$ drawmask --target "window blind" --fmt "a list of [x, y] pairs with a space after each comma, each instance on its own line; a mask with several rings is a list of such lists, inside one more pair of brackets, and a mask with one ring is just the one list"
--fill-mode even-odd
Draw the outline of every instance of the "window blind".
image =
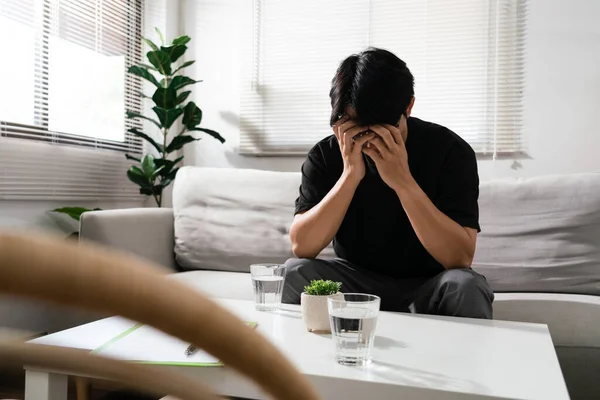
[[329, 94], [331, 80], [339, 63], [346, 57], [371, 46], [388, 49], [405, 61], [415, 77], [415, 104], [413, 116], [445, 125], [467, 140], [478, 153], [495, 155], [521, 152], [524, 147], [521, 129], [522, 121], [522, 95], [524, 80], [524, 48], [526, 13], [526, 0], [345, 0], [291, 2], [279, 0], [255, 0], [252, 29], [244, 44], [246, 48], [242, 73], [241, 119], [239, 152], [243, 154], [266, 155], [305, 154], [317, 141], [332, 133], [328, 124], [330, 111]]
[[83, 200], [140, 198], [136, 187], [127, 180], [126, 171], [131, 162], [125, 159], [124, 152], [139, 154], [143, 148], [143, 141], [126, 131], [132, 127], [141, 127], [140, 122], [125, 118], [125, 110], [142, 111], [141, 80], [125, 72], [130, 65], [140, 63], [142, 58], [143, 1], [136, 0], [0, 0], [0, 45], [9, 62], [0, 63], [0, 75], [5, 77], [5, 95], [0, 96], [0, 199], [40, 199]]

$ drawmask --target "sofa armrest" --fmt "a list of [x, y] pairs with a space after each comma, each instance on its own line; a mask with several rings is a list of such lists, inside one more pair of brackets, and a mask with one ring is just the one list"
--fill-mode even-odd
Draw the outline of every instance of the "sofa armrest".
[[174, 258], [174, 223], [173, 210], [169, 208], [134, 208], [128, 209], [85, 212], [82, 216], [80, 224], [80, 240], [87, 240], [111, 247], [130, 252], [157, 264], [165, 266], [175, 271], [176, 265]]
[[547, 324], [555, 346], [600, 348], [600, 297], [595, 296], [552, 293], [496, 293], [496, 298], [493, 305], [494, 306], [494, 319]]

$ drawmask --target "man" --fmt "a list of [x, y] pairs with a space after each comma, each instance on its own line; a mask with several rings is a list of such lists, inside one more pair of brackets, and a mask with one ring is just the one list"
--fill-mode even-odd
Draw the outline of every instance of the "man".
[[[290, 235], [296, 259], [288, 260], [283, 299], [285, 303], [298, 303], [304, 286], [314, 279], [329, 279], [342, 282], [342, 291], [376, 294], [381, 297], [383, 310], [491, 319], [493, 294], [484, 277], [470, 269], [475, 250], [478, 225], [478, 175], [475, 153], [467, 143], [449, 129], [410, 116], [414, 103], [414, 79], [406, 64], [392, 53], [379, 49], [369, 49], [343, 60], [336, 73], [330, 93], [332, 109], [331, 122], [334, 134], [314, 145], [302, 167], [302, 182]], [[325, 260], [314, 258], [333, 240], [337, 259]]]

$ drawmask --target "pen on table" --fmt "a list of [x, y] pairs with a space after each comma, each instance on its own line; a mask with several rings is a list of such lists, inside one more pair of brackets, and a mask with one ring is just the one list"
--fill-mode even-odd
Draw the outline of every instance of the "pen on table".
[[190, 344], [185, 351], [185, 355], [189, 357], [193, 355], [197, 352], [198, 348], [195, 346], [191, 344]]

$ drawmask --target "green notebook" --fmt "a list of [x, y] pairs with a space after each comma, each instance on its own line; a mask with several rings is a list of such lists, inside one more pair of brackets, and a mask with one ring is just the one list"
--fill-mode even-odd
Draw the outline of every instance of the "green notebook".
[[[139, 363], [156, 365], [204, 367], [209, 366], [223, 366], [222, 362], [200, 349], [190, 356], [186, 355], [186, 350], [190, 344], [171, 336], [150, 326], [141, 324], [135, 324], [129, 328], [92, 351], [92, 352], [106, 356]], [[247, 322], [249, 326], [253, 328], [257, 326], [257, 322]]]

